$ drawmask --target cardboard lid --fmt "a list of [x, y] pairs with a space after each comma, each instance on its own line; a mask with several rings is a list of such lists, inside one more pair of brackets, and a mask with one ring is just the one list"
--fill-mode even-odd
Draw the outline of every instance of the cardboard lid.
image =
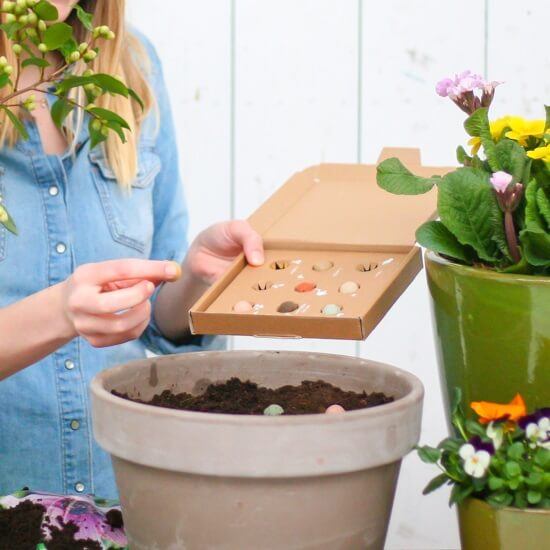
[[[265, 240], [274, 241], [359, 245], [410, 246], [415, 243], [415, 231], [422, 224], [436, 215], [437, 193], [435, 189], [423, 195], [408, 196], [394, 195], [378, 187], [376, 180], [376, 166], [353, 164], [323, 164], [314, 166], [296, 174], [286, 183], [248, 219]], [[422, 167], [419, 149], [383, 149], [379, 161], [396, 155], [414, 173], [421, 176], [442, 175], [448, 172], [451, 168], [439, 167]]]

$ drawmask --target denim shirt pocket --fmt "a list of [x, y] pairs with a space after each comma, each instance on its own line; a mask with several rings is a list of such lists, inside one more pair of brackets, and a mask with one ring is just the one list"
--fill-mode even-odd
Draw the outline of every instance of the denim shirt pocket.
[[[6, 258], [7, 252], [7, 231], [6, 227], [2, 224], [0, 224], [0, 262]], [[0, 165], [0, 204], [4, 204], [5, 200], [5, 194], [3, 178], [4, 174], [4, 167]]]
[[98, 148], [89, 152], [89, 158], [92, 165], [92, 173], [105, 215], [109, 230], [114, 241], [134, 249], [141, 253], [147, 253], [151, 245], [154, 231], [153, 192], [155, 178], [161, 170], [161, 161], [152, 146], [140, 146], [138, 150], [138, 173], [129, 190], [119, 185], [102, 149]]

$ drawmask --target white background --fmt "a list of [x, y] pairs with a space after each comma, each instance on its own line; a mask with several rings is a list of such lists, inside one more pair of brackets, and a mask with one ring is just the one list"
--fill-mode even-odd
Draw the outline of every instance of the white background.
[[[492, 115], [515, 114], [543, 119], [543, 104], [550, 96], [550, 58], [547, 54], [550, 3], [545, 0], [241, 0], [127, 0], [130, 20], [152, 40], [160, 54], [171, 95], [181, 154], [182, 173], [191, 216], [191, 237], [208, 224], [232, 217], [246, 217], [294, 172], [321, 162], [375, 162], [382, 146], [419, 146], [425, 165], [453, 165], [455, 147], [467, 140], [462, 129], [463, 115], [454, 105], [434, 94], [435, 81], [468, 68], [491, 79], [507, 81], [498, 90]], [[359, 355], [408, 369], [421, 378], [426, 387], [422, 442], [437, 443], [445, 434], [425, 276], [422, 272], [365, 343], [303, 340], [298, 342], [236, 338], [233, 347], [305, 349]], [[411, 454], [404, 460], [387, 541], [387, 550], [453, 549], [459, 547], [455, 511], [448, 508], [445, 490], [423, 498], [421, 489], [436, 472]]]

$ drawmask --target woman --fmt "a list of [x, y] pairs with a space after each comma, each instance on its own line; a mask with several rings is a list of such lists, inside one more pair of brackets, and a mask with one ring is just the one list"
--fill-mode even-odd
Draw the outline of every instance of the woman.
[[[117, 497], [109, 458], [94, 442], [90, 424], [88, 387], [91, 377], [106, 367], [144, 356], [147, 347], [157, 353], [173, 353], [219, 346], [219, 339], [190, 336], [187, 313], [191, 305], [242, 249], [251, 264], [263, 263], [262, 239], [243, 221], [220, 223], [202, 232], [186, 251], [187, 213], [180, 184], [173, 126], [159, 61], [151, 47], [141, 38], [132, 37], [124, 27], [124, 0], [81, 0], [82, 8], [93, 13], [97, 24], [107, 25], [117, 34], [114, 41], [104, 43], [93, 70], [118, 75], [144, 99], [146, 114], [126, 99], [106, 96], [97, 102], [123, 116], [133, 129], [127, 144], [121, 144], [116, 136], [111, 136], [104, 147], [90, 148], [87, 124], [75, 115], [62, 133], [53, 123], [45, 99], [52, 101], [47, 94], [37, 95], [38, 108], [24, 119], [30, 140], [17, 140], [12, 128], [4, 123], [0, 156], [0, 196], [19, 226], [17, 237], [0, 228], [0, 496], [29, 485], [32, 489], [71, 494], [86, 492], [109, 498]], [[68, 20], [83, 40], [86, 32], [71, 11], [75, 0], [49, 0], [58, 8], [60, 20]], [[31, 66], [21, 74], [20, 88], [35, 82], [37, 74]], [[10, 55], [6, 44], [0, 44], [0, 55]], [[74, 72], [85, 70], [76, 63]]]

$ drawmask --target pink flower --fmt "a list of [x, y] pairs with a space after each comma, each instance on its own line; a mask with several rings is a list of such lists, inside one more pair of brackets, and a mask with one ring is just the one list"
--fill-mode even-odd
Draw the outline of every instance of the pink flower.
[[511, 182], [512, 182], [513, 176], [503, 171], [499, 171], [494, 173], [490, 179], [490, 181], [497, 193], [504, 193]]
[[487, 82], [479, 75], [467, 70], [452, 78], [446, 78], [440, 81], [436, 85], [436, 90], [437, 94], [443, 97], [448, 97], [466, 113], [471, 114], [481, 107], [489, 107], [494, 96], [495, 88], [501, 83], [497, 81]]
[[437, 83], [436, 86], [436, 93], [441, 96], [446, 98], [449, 94], [449, 90], [453, 89], [454, 85], [454, 81], [448, 78], [445, 78]]

